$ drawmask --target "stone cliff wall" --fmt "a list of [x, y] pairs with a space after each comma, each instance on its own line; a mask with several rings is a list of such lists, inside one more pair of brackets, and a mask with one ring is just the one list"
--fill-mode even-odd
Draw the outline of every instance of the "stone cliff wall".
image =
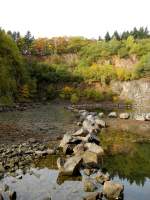
[[133, 100], [134, 104], [138, 105], [139, 106], [150, 107], [150, 78], [146, 79], [143, 79], [131, 81], [121, 82], [112, 82], [111, 86], [113, 91], [118, 93], [121, 99], [129, 99]]

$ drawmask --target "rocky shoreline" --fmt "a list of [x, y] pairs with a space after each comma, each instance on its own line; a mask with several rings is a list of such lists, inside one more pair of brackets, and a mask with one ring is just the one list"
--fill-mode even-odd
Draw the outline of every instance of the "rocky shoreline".
[[[122, 184], [111, 181], [108, 174], [102, 172], [100, 168], [103, 157], [105, 153], [103, 149], [100, 145], [100, 141], [98, 135], [102, 131], [100, 130], [107, 127], [106, 122], [102, 119], [103, 115], [102, 113], [97, 114], [96, 112], [89, 112], [85, 110], [72, 110], [79, 113], [79, 120], [78, 125], [81, 127], [77, 131], [71, 134], [66, 133], [61, 141], [59, 146], [62, 150], [65, 156], [59, 157], [57, 161], [57, 165], [61, 175], [70, 176], [78, 176], [79, 174], [82, 176], [82, 180], [85, 192], [89, 192], [92, 194], [85, 196], [84, 200], [93, 200], [100, 199], [98, 200], [107, 199], [122, 199], [123, 195], [124, 186]], [[110, 113], [108, 117], [114, 117], [114, 113]]]

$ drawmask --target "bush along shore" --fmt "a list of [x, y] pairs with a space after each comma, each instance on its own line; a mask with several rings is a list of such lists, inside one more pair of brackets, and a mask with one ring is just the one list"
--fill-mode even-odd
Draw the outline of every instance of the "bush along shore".
[[101, 164], [103, 160], [104, 152], [103, 148], [100, 145], [100, 141], [98, 135], [100, 133], [101, 129], [106, 127], [105, 121], [101, 119], [102, 115], [101, 114], [97, 115], [97, 113], [93, 112], [89, 112], [85, 110], [76, 110], [79, 115], [79, 120], [78, 124], [81, 128], [72, 134], [66, 133], [63, 138], [60, 142], [59, 148], [61, 148], [63, 152], [63, 156], [58, 158], [57, 163], [58, 168], [62, 176], [76, 176], [81, 175], [83, 183], [84, 191], [87, 192], [91, 192], [87, 196], [82, 199], [86, 200], [93, 199], [93, 200], [100, 199], [122, 199], [124, 187], [122, 184], [111, 181], [108, 173], [103, 173], [100, 168]]

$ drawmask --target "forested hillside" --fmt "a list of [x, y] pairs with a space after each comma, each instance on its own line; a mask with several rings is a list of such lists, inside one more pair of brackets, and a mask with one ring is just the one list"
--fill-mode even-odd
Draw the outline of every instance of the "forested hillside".
[[[127, 31], [119, 34], [116, 30], [112, 36], [107, 32], [104, 39], [87, 39], [83, 37], [66, 37], [44, 38], [35, 39], [28, 30], [26, 36], [21, 36], [19, 32], [14, 32], [8, 31], [7, 34], [4, 30], [0, 30], [0, 104], [13, 104], [13, 102], [20, 102], [45, 99], [44, 100], [52, 99], [58, 97], [65, 99], [70, 99], [72, 103], [75, 103], [82, 99], [98, 101], [105, 100], [114, 100], [114, 95], [110, 90], [109, 85], [112, 80], [119, 80], [121, 81], [137, 79], [150, 76], [150, 36], [147, 28], [140, 28], [138, 31], [135, 27], [131, 32]], [[98, 82], [102, 85], [101, 92], [87, 86], [88, 84], [93, 82]]]

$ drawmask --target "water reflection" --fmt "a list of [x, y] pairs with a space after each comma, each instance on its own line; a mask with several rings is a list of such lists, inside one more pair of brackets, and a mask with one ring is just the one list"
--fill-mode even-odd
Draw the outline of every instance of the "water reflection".
[[147, 178], [150, 178], [150, 161], [149, 157], [150, 153], [150, 144], [135, 144], [135, 147], [134, 152], [131, 152], [125, 155], [118, 155], [108, 156], [104, 158], [103, 169], [107, 169], [107, 170], [110, 174], [112, 178], [118, 176], [120, 180], [124, 180], [125, 179], [131, 184], [136, 183], [136, 185], [140, 186], [144, 186], [145, 181], [146, 183]]

